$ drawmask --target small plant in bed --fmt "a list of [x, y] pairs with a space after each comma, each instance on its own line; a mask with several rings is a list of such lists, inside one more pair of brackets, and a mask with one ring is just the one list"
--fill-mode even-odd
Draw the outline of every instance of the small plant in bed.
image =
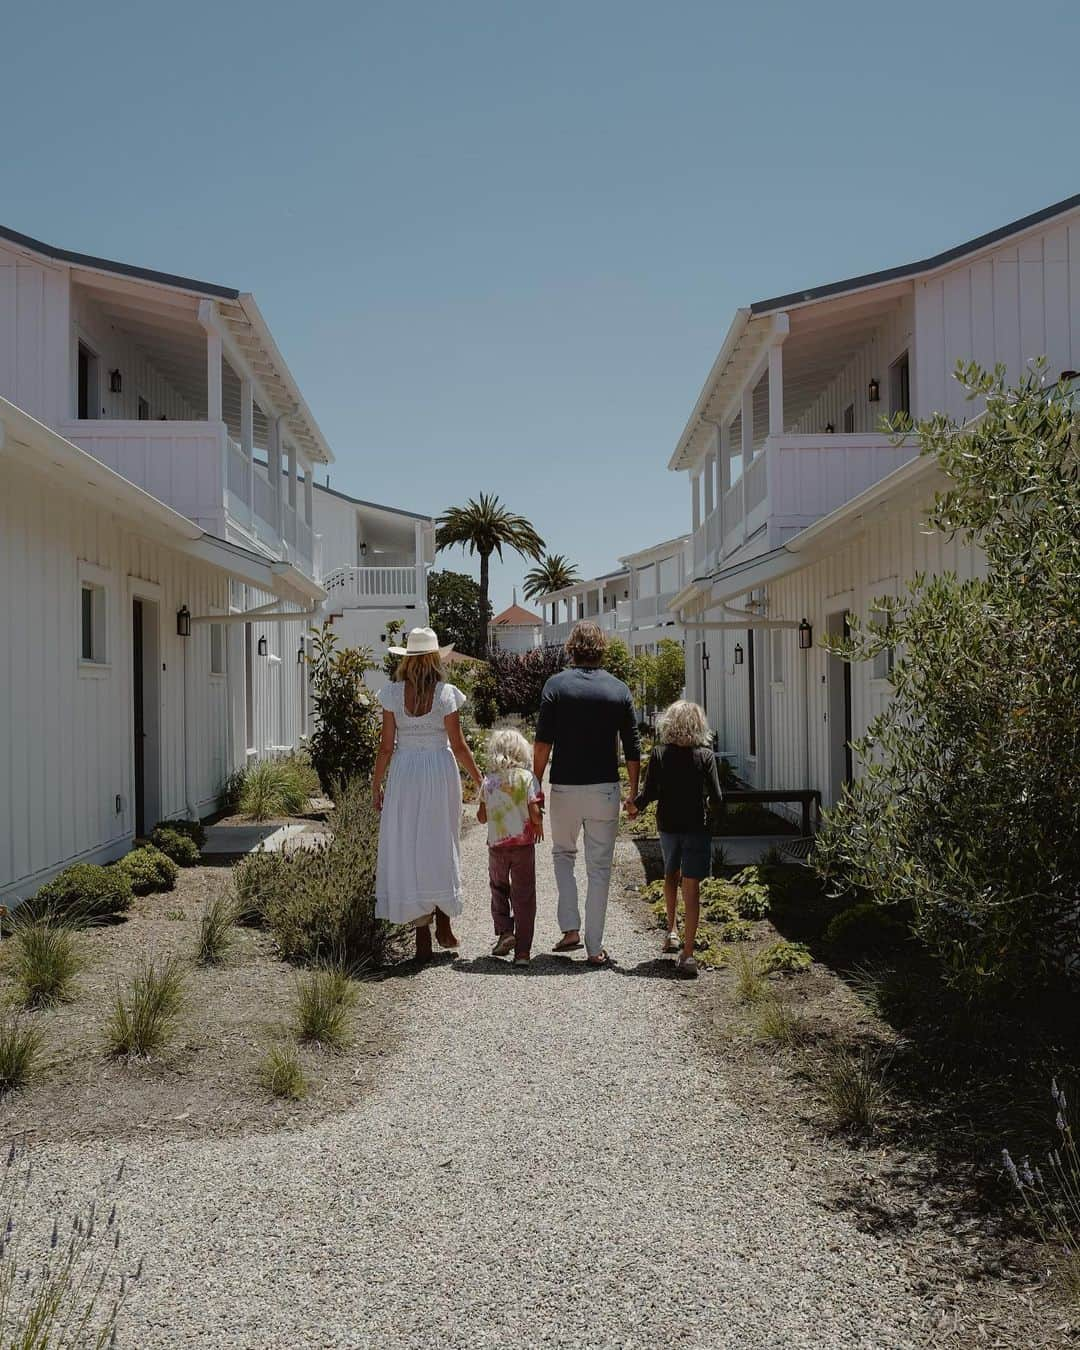
[[179, 870], [175, 862], [157, 847], [150, 843], [133, 849], [113, 866], [127, 876], [135, 895], [140, 896], [173, 890]]
[[786, 1046], [798, 1045], [805, 1037], [806, 1031], [804, 1020], [791, 1006], [788, 1001], [774, 995], [764, 999], [758, 1004], [755, 1017], [755, 1027], [759, 1037]]
[[117, 986], [113, 1007], [106, 1028], [106, 1039], [109, 1052], [116, 1057], [148, 1057], [163, 1046], [171, 1036], [186, 999], [184, 970], [177, 958], [157, 960], [151, 957], [144, 959], [126, 989]]
[[300, 1040], [317, 1044], [332, 1050], [340, 1050], [346, 1047], [351, 1037], [352, 1011], [357, 1001], [357, 986], [343, 971], [335, 967], [322, 967], [306, 972], [297, 979], [295, 1005], [296, 1032]]
[[879, 1122], [886, 1102], [885, 1072], [887, 1065], [880, 1051], [865, 1047], [855, 1054], [842, 1050], [835, 1050], [825, 1064], [819, 1083], [834, 1124], [841, 1129], [872, 1130]]
[[297, 1047], [289, 1042], [280, 1042], [269, 1047], [259, 1067], [259, 1080], [272, 1095], [285, 1100], [299, 1101], [306, 1097], [308, 1088]]
[[756, 1005], [769, 996], [769, 984], [757, 961], [745, 952], [739, 952], [735, 959], [736, 995], [738, 1001], [746, 1005]]
[[182, 867], [194, 866], [201, 860], [199, 846], [188, 835], [178, 832], [170, 824], [156, 826], [149, 841], [176, 864]]
[[236, 904], [232, 895], [227, 891], [212, 896], [207, 902], [201, 915], [196, 948], [196, 961], [202, 965], [215, 965], [224, 961], [234, 945], [235, 937], [233, 930], [236, 922]]
[[11, 940], [8, 967], [15, 981], [17, 999], [24, 1007], [33, 1009], [46, 1007], [71, 1000], [74, 982], [82, 963], [76, 948], [74, 934], [70, 926], [46, 919], [20, 919], [16, 916]]
[[757, 957], [758, 966], [763, 974], [778, 972], [788, 974], [801, 973], [809, 970], [812, 965], [812, 957], [810, 951], [804, 944], [782, 940], [771, 944], [760, 952]]
[[0, 1095], [22, 1088], [38, 1073], [45, 1039], [40, 1030], [17, 1012], [10, 1010], [0, 1014]]
[[102, 866], [86, 863], [76, 863], [66, 868], [19, 907], [19, 912], [25, 919], [42, 918], [74, 924], [89, 924], [107, 921], [126, 913], [133, 901], [134, 895], [130, 881], [123, 871], [114, 866]]
[[178, 818], [180, 819], [167, 819], [156, 822], [155, 829], [166, 829], [191, 839], [200, 850], [206, 841], [206, 831], [201, 821], [193, 819]]
[[895, 913], [873, 902], [866, 901], [855, 904], [835, 915], [825, 929], [824, 938], [830, 945], [845, 953], [879, 952], [893, 949], [906, 938], [906, 929]]

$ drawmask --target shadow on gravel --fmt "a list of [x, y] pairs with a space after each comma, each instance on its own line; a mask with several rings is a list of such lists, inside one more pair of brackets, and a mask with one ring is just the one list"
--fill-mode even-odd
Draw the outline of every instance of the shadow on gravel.
[[434, 953], [427, 961], [417, 961], [414, 956], [387, 966], [373, 968], [362, 973], [361, 978], [374, 982], [394, 979], [413, 978], [427, 969], [454, 965], [460, 963], [460, 959], [455, 951], [442, 951]]
[[627, 976], [685, 982], [676, 972], [675, 962], [671, 959], [651, 958], [640, 962], [635, 966], [618, 968], [618, 973]]
[[[560, 976], [590, 974], [609, 968], [608, 966], [593, 966], [582, 959], [576, 960], [553, 954], [543, 954], [533, 957], [528, 966], [514, 966], [511, 961], [487, 955], [456, 962], [454, 968], [456, 973], [472, 975], [535, 976]], [[610, 968], [618, 969], [613, 959], [609, 962]]]

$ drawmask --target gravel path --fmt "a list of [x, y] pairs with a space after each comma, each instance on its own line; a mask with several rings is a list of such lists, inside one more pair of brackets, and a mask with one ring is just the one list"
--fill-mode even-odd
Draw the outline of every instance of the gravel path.
[[[889, 1250], [814, 1202], [765, 1120], [749, 1117], [726, 1098], [722, 1063], [705, 1063], [689, 1035], [696, 999], [666, 981], [634, 974], [655, 952], [655, 933], [643, 934], [614, 899], [609, 914], [608, 943], [621, 969], [592, 972], [576, 960], [541, 956], [526, 973], [480, 956], [491, 942], [486, 911], [486, 851], [480, 830], [464, 839], [470, 909], [461, 927], [465, 960], [436, 964], [415, 975], [415, 996], [403, 1002], [404, 1048], [387, 1060], [380, 1088], [347, 1113], [297, 1134], [130, 1148], [120, 1203], [132, 1248], [147, 1255], [147, 1273], [128, 1309], [127, 1345], [140, 1347], [532, 1347], [912, 1347], [932, 1344], [918, 1329], [921, 1309]], [[108, 1152], [47, 1149], [38, 1169], [76, 1193], [112, 1159]], [[540, 861], [540, 951], [555, 937], [553, 887], [547, 854]]]

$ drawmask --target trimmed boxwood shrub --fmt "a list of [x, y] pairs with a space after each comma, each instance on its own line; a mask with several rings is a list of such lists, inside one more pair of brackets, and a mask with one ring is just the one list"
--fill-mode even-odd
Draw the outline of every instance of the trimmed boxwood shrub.
[[66, 868], [43, 887], [19, 909], [26, 909], [27, 917], [38, 914], [78, 921], [92, 922], [118, 916], [130, 908], [134, 896], [131, 881], [125, 871], [116, 867], [77, 862]]
[[155, 827], [155, 831], [159, 829], [169, 830], [189, 838], [201, 849], [206, 840], [206, 831], [201, 821], [188, 819], [160, 820]]
[[192, 866], [198, 863], [200, 858], [199, 849], [194, 840], [172, 828], [164, 826], [157, 826], [152, 833], [150, 842], [170, 859], [181, 866]]
[[880, 950], [896, 946], [906, 935], [906, 929], [900, 920], [892, 913], [873, 902], [860, 902], [835, 915], [826, 928], [824, 934], [826, 941], [835, 946], [853, 952]]
[[117, 862], [114, 866], [126, 874], [136, 895], [145, 895], [156, 892], [168, 891], [174, 888], [178, 871], [177, 864], [158, 848], [151, 844], [138, 847]]

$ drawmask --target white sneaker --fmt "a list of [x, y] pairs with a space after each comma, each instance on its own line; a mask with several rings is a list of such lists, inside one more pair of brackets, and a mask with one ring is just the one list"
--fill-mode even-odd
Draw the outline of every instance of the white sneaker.
[[665, 940], [662, 950], [664, 954], [672, 954], [681, 950], [681, 941], [677, 930], [672, 930], [668, 935]]

